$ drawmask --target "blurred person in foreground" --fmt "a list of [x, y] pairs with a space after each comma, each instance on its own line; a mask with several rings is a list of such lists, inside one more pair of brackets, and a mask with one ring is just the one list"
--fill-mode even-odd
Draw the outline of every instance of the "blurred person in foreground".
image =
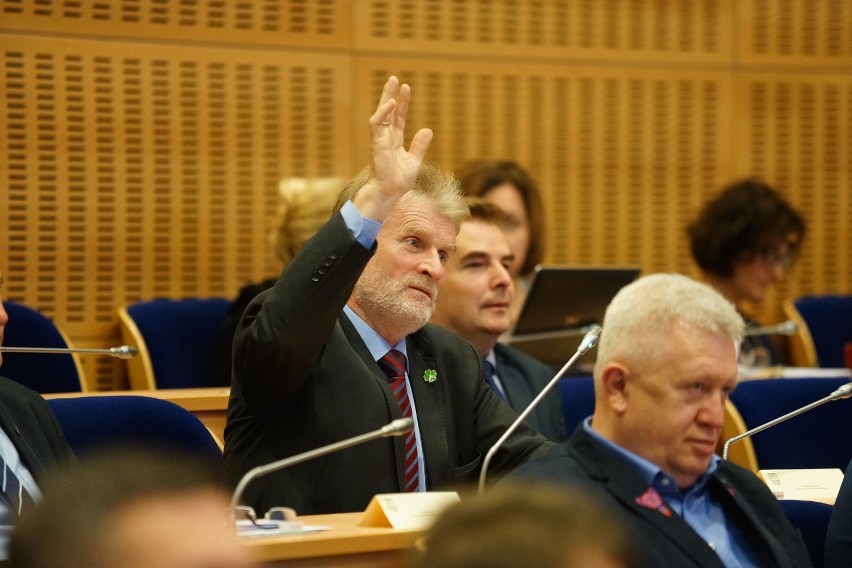
[[737, 383], [737, 348], [745, 324], [732, 304], [708, 286], [677, 274], [657, 274], [640, 278], [619, 291], [606, 310], [594, 371], [595, 407], [593, 416], [586, 419], [567, 442], [545, 456], [520, 466], [513, 475], [576, 484], [595, 490], [618, 508], [619, 517], [641, 545], [636, 551], [640, 566], [671, 567], [773, 567], [798, 568], [812, 565], [801, 536], [787, 521], [774, 495], [754, 473], [714, 455], [724, 422], [725, 402]]
[[832, 510], [830, 519], [826, 534], [824, 561], [825, 568], [852, 568], [852, 460], [847, 466], [843, 480]]
[[[483, 380], [481, 359], [470, 344], [448, 330], [428, 323], [440, 288], [445, 279], [445, 262], [454, 252], [459, 223], [469, 214], [454, 177], [422, 162], [433, 134], [429, 129], [418, 130], [404, 148], [405, 124], [412, 91], [390, 76], [369, 124], [372, 163], [346, 186], [328, 223], [299, 251], [273, 287], [252, 300], [241, 321], [234, 343], [234, 369], [225, 434], [223, 480], [232, 486], [256, 466], [379, 429], [394, 420], [410, 416], [415, 426], [407, 435], [379, 439], [261, 477], [246, 488], [245, 503], [260, 511], [276, 506], [290, 506], [303, 515], [363, 510], [375, 494], [433, 490], [477, 479], [484, 455], [518, 415], [496, 397]], [[499, 475], [553, 444], [522, 424], [492, 461], [492, 470]]]
[[[763, 302], [770, 287], [785, 277], [794, 262], [805, 235], [805, 220], [776, 190], [758, 181], [744, 180], [729, 185], [705, 205], [687, 230], [693, 257], [701, 270], [704, 280], [736, 306], [750, 327], [760, 327], [750, 314]], [[740, 362], [747, 366], [767, 366], [784, 364], [784, 359], [778, 345], [770, 335], [745, 336], [740, 349]]]
[[[485, 378], [492, 390], [518, 412], [522, 412], [552, 379], [553, 371], [541, 362], [513, 348], [498, 342], [499, 337], [510, 328], [510, 306], [516, 290], [509, 272], [513, 257], [504, 229], [509, 223], [507, 214], [498, 206], [481, 198], [466, 199], [471, 217], [462, 222], [456, 240], [456, 252], [446, 261], [446, 278], [438, 297], [431, 321], [455, 332], [470, 342], [482, 358]], [[554, 388], [525, 420], [537, 431], [552, 440], [563, 441], [566, 437], [559, 390]]]
[[[328, 219], [336, 198], [346, 181], [343, 177], [301, 178], [283, 178], [279, 184], [279, 202], [274, 223], [269, 235], [269, 243], [282, 268], [287, 266], [292, 258]], [[232, 371], [232, 351], [235, 332], [246, 307], [259, 293], [272, 287], [277, 280], [277, 277], [243, 286], [229, 308], [219, 332], [214, 354], [213, 386], [230, 386]]]
[[15, 527], [10, 546], [9, 567], [18, 568], [246, 568], [255, 565], [250, 559], [248, 550], [238, 542], [233, 525], [228, 522], [228, 501], [209, 469], [181, 455], [156, 454], [140, 451], [93, 454], [77, 463], [58, 470], [45, 482], [42, 502]]
[[[40, 394], [10, 379], [0, 376], [0, 468], [2, 472], [0, 482], [0, 561], [5, 557], [11, 527], [21, 515], [27, 515], [41, 496], [39, 484], [50, 471], [62, 463], [75, 461], [74, 455], [66, 440], [60, 425], [47, 403]], [[0, 345], [9, 318], [0, 298]], [[0, 274], [0, 287], [2, 287], [2, 274]], [[2, 365], [2, 352], [0, 352], [0, 365]]]
[[523, 304], [535, 267], [543, 261], [545, 246], [545, 217], [541, 194], [532, 176], [514, 161], [494, 159], [479, 159], [465, 162], [455, 170], [465, 196], [481, 197], [495, 204], [505, 211], [508, 217], [508, 223], [505, 231], [513, 256], [510, 272], [513, 278], [516, 290], [516, 296], [512, 304], [511, 321], [513, 326]]
[[633, 563], [632, 543], [625, 526], [614, 517], [608, 505], [594, 497], [572, 488], [531, 483], [517, 484], [505, 483], [490, 490], [480, 497], [470, 496], [442, 512], [423, 538], [414, 562], [416, 568], [627, 568], [640, 565]]

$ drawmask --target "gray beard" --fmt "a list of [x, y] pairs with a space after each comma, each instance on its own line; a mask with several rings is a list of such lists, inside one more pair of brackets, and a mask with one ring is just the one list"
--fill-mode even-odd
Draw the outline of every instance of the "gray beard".
[[434, 309], [436, 293], [433, 293], [431, 305], [405, 299], [405, 291], [412, 282], [429, 288], [436, 292], [434, 283], [408, 277], [401, 282], [391, 277], [377, 266], [372, 267], [368, 266], [354, 287], [353, 297], [368, 319], [381, 321], [384, 327], [393, 329], [399, 336], [406, 336], [422, 328], [430, 319]]

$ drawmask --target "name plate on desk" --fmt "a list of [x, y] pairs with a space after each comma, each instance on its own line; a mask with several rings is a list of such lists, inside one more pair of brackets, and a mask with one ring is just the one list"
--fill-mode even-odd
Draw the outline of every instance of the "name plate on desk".
[[422, 530], [428, 528], [439, 514], [448, 506], [460, 501], [456, 492], [415, 492], [409, 493], [377, 494], [372, 498], [357, 525], [363, 527], [391, 527], [397, 530]]
[[816, 501], [833, 505], [840, 488], [844, 475], [839, 468], [828, 468], [826, 469], [804, 469], [760, 470], [759, 474], [767, 485], [778, 499]]

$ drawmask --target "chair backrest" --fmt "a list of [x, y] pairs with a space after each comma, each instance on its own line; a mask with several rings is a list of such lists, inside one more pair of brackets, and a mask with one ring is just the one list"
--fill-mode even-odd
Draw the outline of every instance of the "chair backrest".
[[231, 301], [225, 298], [187, 299], [160, 299], [135, 303], [120, 309], [119, 316], [124, 342], [138, 347], [139, 353], [136, 358], [128, 360], [128, 372], [131, 389], [180, 388], [191, 388], [213, 386], [213, 372], [214, 352], [219, 331]]
[[[833, 468], [844, 469], [852, 456], [852, 438], [842, 434], [852, 429], [852, 399], [828, 402], [756, 434], [751, 437], [759, 469]], [[825, 397], [849, 381], [843, 378], [784, 378], [746, 381], [739, 384], [731, 395], [731, 399], [738, 410], [747, 428], [752, 429]]]
[[789, 521], [801, 534], [811, 558], [814, 567], [820, 567], [824, 565], [825, 544], [827, 531], [833, 507], [824, 503], [812, 501], [786, 500], [779, 500], [783, 512]]
[[560, 379], [557, 384], [561, 395], [563, 416], [566, 434], [570, 437], [579, 424], [587, 417], [594, 413], [594, 388], [592, 376], [568, 375]]
[[79, 458], [90, 452], [117, 447], [139, 446], [149, 448], [164, 448], [196, 455], [218, 465], [221, 459], [221, 444], [201, 421], [189, 411], [170, 401], [144, 396], [122, 395], [92, 395], [69, 398], [56, 398], [47, 400], [62, 428], [70, 446]]
[[[8, 353], [3, 353], [2, 375], [41, 393], [79, 392], [88, 390], [82, 365], [77, 354]], [[67, 337], [53, 321], [37, 310], [28, 306], [6, 300], [3, 304], [9, 318], [3, 337], [3, 345], [10, 347], [32, 347], [67, 348], [71, 346]]]
[[847, 343], [852, 342], [852, 295], [814, 295], [812, 296], [803, 296], [794, 300], [785, 302], [784, 307], [787, 316], [800, 325], [800, 332], [793, 341], [792, 352], [794, 358], [801, 352], [805, 360], [795, 360], [796, 364], [804, 366], [815, 366], [835, 368], [845, 366], [844, 355], [844, 348]]

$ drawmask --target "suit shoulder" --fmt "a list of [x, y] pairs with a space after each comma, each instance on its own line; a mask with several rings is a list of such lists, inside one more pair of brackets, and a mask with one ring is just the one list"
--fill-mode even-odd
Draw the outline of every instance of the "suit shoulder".
[[525, 367], [533, 372], [548, 375], [553, 375], [553, 370], [548, 366], [537, 359], [526, 354], [512, 347], [501, 343], [497, 343], [494, 348], [498, 361], [501, 357], [505, 363], [515, 366], [521, 367]]
[[453, 332], [443, 327], [428, 322], [425, 326], [413, 334], [412, 337], [427, 341], [436, 346], [448, 346], [467, 350], [472, 349], [472, 345], [465, 339]]
[[22, 384], [10, 379], [0, 376], [0, 397], [5, 401], [11, 399], [22, 400], [20, 399], [44, 401], [43, 397], [37, 392]]

